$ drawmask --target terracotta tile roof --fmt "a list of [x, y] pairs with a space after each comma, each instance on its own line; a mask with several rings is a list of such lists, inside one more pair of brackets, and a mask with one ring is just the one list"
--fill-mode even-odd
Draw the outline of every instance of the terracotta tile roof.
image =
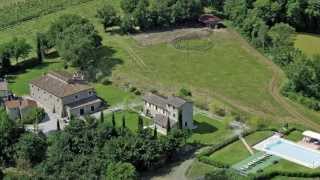
[[20, 107], [21, 109], [29, 107], [37, 107], [37, 103], [35, 101], [28, 99], [22, 99], [24, 100], [18, 99], [20, 100], [15, 100], [7, 101], [5, 102], [5, 106], [10, 109], [14, 108], [18, 108]]
[[91, 97], [80, 100], [66, 105], [66, 106], [71, 108], [71, 109], [80, 107], [85, 106], [86, 106], [98, 103], [102, 103], [103, 101], [99, 98], [96, 96], [91, 96]]
[[161, 96], [153, 93], [148, 93], [142, 98], [146, 101], [152, 104], [157, 105], [157, 106], [162, 108], [166, 108], [166, 105], [171, 105], [175, 107], [175, 108], [179, 108], [183, 105], [188, 102], [188, 101], [182, 98], [174, 96], [166, 97]]
[[89, 86], [86, 82], [82, 81], [83, 82], [77, 81], [73, 81], [72, 78], [72, 74], [69, 73], [64, 71], [52, 71], [54, 72], [50, 72], [46, 75], [42, 76], [39, 78], [35, 79], [30, 82], [31, 84], [44, 90], [56, 96], [61, 98], [86, 90], [93, 89], [93, 87]]

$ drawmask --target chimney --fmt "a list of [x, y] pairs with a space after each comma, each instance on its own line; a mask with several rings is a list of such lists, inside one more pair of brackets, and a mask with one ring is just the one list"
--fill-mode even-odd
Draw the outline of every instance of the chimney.
[[83, 73], [79, 71], [77, 73], [76, 71], [73, 75], [72, 79], [78, 81], [84, 81], [84, 73]]

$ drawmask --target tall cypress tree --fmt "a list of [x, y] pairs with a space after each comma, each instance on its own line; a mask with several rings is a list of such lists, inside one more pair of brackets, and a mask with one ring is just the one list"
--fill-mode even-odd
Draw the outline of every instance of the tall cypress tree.
[[57, 131], [60, 131], [61, 129], [59, 120], [57, 120]]
[[103, 123], [104, 123], [104, 115], [103, 111], [101, 111], [100, 116], [100, 122]]
[[126, 118], [124, 114], [122, 117], [122, 127], [123, 129], [126, 128]]
[[168, 116], [167, 125], [167, 132], [168, 134], [171, 130], [170, 118]]
[[143, 131], [143, 119], [139, 114], [138, 119], [138, 131], [141, 132]]
[[179, 126], [179, 129], [182, 129], [183, 127], [182, 117], [182, 113], [180, 109], [178, 115]]
[[44, 58], [43, 48], [41, 34], [39, 33], [37, 33], [36, 37], [36, 41], [37, 45], [35, 46], [37, 46], [36, 51], [37, 49], [37, 58], [39, 63], [42, 63]]
[[112, 125], [114, 129], [116, 126], [115, 117], [115, 113], [113, 111], [112, 116]]
[[153, 138], [156, 139], [157, 139], [157, 126], [155, 125], [154, 127]]

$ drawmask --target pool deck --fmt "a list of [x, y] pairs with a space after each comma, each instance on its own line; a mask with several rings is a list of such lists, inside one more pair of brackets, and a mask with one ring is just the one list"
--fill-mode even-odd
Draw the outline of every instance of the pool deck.
[[[276, 156], [272, 156], [269, 158], [264, 160], [260, 163], [257, 164], [248, 170], [244, 172], [246, 173], [244, 174], [252, 174], [256, 173], [260, 170], [262, 170], [267, 167], [271, 165], [276, 161], [279, 161], [280, 159], [280, 158]], [[232, 168], [238, 171], [241, 171], [240, 168], [245, 166], [250, 162], [264, 155], [266, 153], [262, 152], [257, 152], [249, 157], [233, 165], [232, 164]]]
[[[309, 147], [304, 146], [300, 144], [287, 140], [282, 138], [278, 135], [274, 135], [266, 139], [253, 147], [254, 149], [268, 153], [282, 158], [295, 163], [302, 165], [306, 167], [313, 168], [313, 169], [319, 167], [320, 165], [320, 163], [311, 163], [306, 161], [302, 161], [301, 159], [290, 156], [280, 152], [281, 153], [270, 150], [267, 149], [269, 145], [273, 144], [278, 141], [280, 140], [281, 141], [296, 147], [301, 148], [307, 151], [310, 151], [310, 153], [314, 153], [319, 155], [320, 158], [320, 151], [315, 150]], [[303, 154], [300, 155], [303, 156]]]

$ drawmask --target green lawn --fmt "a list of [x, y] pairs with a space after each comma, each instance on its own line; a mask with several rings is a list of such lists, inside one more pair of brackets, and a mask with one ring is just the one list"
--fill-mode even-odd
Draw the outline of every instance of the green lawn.
[[29, 82], [34, 79], [41, 76], [51, 70], [63, 69], [63, 64], [61, 60], [59, 59], [57, 60], [48, 60], [43, 63], [43, 64], [36, 66], [31, 69], [26, 69], [25, 71], [17, 73], [17, 74], [9, 76], [9, 88], [17, 95], [22, 96], [20, 95], [25, 95], [29, 93]]
[[303, 137], [302, 132], [298, 131], [294, 131], [292, 132], [287, 136], [284, 138], [286, 139], [297, 142], [303, 139]]
[[[221, 162], [225, 163], [229, 165], [232, 165], [245, 159], [249, 157], [251, 155], [240, 140], [239, 140], [210, 155], [210, 158], [215, 160]], [[260, 131], [262, 132], [257, 132], [246, 137], [245, 138], [248, 144], [251, 146], [259, 142], [272, 135], [272, 132], [268, 131]]]
[[186, 174], [186, 176], [190, 179], [195, 179], [213, 171], [217, 168], [208, 164], [203, 163], [197, 160], [194, 160], [194, 162], [192, 164], [189, 168]]
[[132, 94], [128, 92], [126, 92], [121, 89], [120, 89], [117, 87], [110, 85], [107, 86], [102, 84], [97, 83], [95, 84], [94, 85], [95, 89], [99, 97], [100, 97], [107, 101], [109, 105], [115, 105], [119, 103], [125, 102], [131, 100], [135, 98], [135, 95]]
[[280, 160], [278, 164], [273, 165], [266, 168], [264, 171], [267, 172], [278, 170], [288, 172], [304, 172], [306, 173], [319, 172], [320, 168], [314, 169], [309, 168], [293, 163], [286, 160]]
[[231, 130], [227, 128], [227, 127], [222, 121], [208, 118], [208, 117], [198, 114], [193, 118], [194, 122], [197, 127], [193, 132], [191, 137], [190, 137], [188, 141], [191, 142], [195, 141], [207, 145], [216, 143], [232, 135], [232, 134]]
[[[115, 114], [116, 126], [118, 127], [122, 127], [122, 117], [125, 116], [126, 122], [126, 127], [127, 127], [134, 132], [138, 129], [138, 115], [136, 112], [128, 111], [123, 111], [119, 112], [116, 112]], [[152, 125], [152, 121], [150, 119], [144, 118], [144, 126]], [[109, 115], [105, 115], [105, 121], [111, 123], [112, 119], [112, 114], [107, 114]]]
[[296, 39], [295, 46], [301, 50], [308, 55], [311, 56], [318, 54], [320, 55], [320, 37], [319, 35], [311, 34], [304, 34], [300, 33], [302, 34], [297, 34]]

